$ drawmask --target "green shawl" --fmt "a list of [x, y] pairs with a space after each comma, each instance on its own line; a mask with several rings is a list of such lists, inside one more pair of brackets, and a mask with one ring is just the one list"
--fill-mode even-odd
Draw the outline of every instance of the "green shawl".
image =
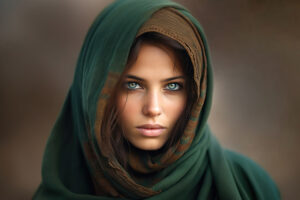
[[[246, 157], [222, 148], [212, 134], [207, 124], [207, 120], [211, 106], [213, 81], [207, 45], [203, 31], [197, 20], [183, 7], [167, 0], [118, 0], [103, 10], [93, 23], [87, 35], [80, 53], [73, 82], [59, 117], [56, 122], [48, 141], [44, 155], [42, 169], [42, 181], [33, 199], [134, 199], [222, 199], [226, 200], [255, 199], [275, 200], [280, 198], [277, 188], [266, 172], [255, 163]], [[153, 161], [145, 154], [138, 154], [128, 155], [129, 163], [136, 165], [134, 169], [145, 174], [144, 179], [136, 181], [117, 161], [111, 153], [107, 151], [105, 138], [101, 136], [101, 123], [106, 104], [126, 65], [130, 48], [137, 35], [151, 31], [156, 31], [164, 34], [176, 40], [184, 46], [188, 53], [194, 66], [194, 76], [198, 89], [198, 98], [186, 128], [179, 141], [175, 146]], [[177, 23], [189, 28], [179, 28], [175, 35], [172, 32], [172, 25], [159, 25], [163, 15], [174, 16], [175, 30]]]

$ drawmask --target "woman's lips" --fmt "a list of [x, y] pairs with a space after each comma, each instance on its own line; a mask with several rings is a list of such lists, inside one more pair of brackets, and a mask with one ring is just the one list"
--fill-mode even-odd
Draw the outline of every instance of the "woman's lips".
[[137, 128], [140, 133], [145, 136], [150, 137], [156, 137], [162, 134], [165, 129], [166, 128], [158, 124], [144, 124], [146, 125], [138, 126]]

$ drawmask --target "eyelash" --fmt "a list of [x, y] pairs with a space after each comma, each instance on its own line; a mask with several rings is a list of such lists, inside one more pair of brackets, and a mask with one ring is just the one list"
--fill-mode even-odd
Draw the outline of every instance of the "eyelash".
[[[181, 83], [175, 82], [170, 82], [172, 83], [167, 83], [164, 89], [165, 90], [169, 91], [174, 92], [181, 90], [183, 87]], [[138, 89], [142, 89], [143, 87], [137, 82], [131, 81], [129, 81], [125, 83], [126, 90], [127, 89], [131, 91], [137, 90]], [[170, 89], [166, 88], [171, 85], [174, 84], [175, 84], [175, 88], [177, 89], [171, 89], [169, 88]], [[135, 84], [135, 88], [133, 85], [131, 87], [130, 84]]]

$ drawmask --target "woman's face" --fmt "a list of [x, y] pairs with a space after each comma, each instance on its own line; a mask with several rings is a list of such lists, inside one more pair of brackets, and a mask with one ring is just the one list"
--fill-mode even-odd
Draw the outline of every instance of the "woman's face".
[[175, 65], [175, 57], [171, 51], [164, 50], [156, 46], [148, 44], [142, 44], [135, 63], [126, 71], [122, 83], [122, 87], [117, 98], [117, 108], [119, 112], [119, 124], [122, 128], [125, 137], [131, 144], [140, 149], [145, 150], [158, 150], [165, 144], [169, 137], [174, 126], [184, 109], [187, 101], [185, 78], [180, 66]]

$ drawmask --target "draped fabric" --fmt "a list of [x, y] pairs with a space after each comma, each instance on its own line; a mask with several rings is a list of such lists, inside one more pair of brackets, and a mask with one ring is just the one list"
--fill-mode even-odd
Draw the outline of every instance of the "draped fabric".
[[[89, 30], [80, 53], [73, 81], [61, 112], [49, 137], [44, 155], [42, 167], [42, 181], [33, 199], [149, 199], [222, 199], [226, 200], [245, 199], [281, 199], [276, 186], [266, 172], [255, 163], [246, 157], [222, 148], [212, 134], [207, 124], [207, 120], [211, 106], [213, 81], [211, 65], [204, 33], [197, 20], [184, 8], [178, 4], [165, 0], [120, 0], [114, 2], [100, 13]], [[154, 159], [145, 152], [131, 152], [128, 156], [128, 162], [131, 168], [142, 175], [138, 180], [119, 163], [107, 146], [107, 142], [103, 139], [101, 129], [105, 108], [120, 77], [126, 65], [130, 49], [136, 37], [146, 32], [157, 32], [173, 39], [180, 43], [186, 50], [193, 65], [194, 71], [193, 77], [188, 77], [195, 80], [197, 87], [197, 99], [186, 127], [179, 141], [169, 149]]]

